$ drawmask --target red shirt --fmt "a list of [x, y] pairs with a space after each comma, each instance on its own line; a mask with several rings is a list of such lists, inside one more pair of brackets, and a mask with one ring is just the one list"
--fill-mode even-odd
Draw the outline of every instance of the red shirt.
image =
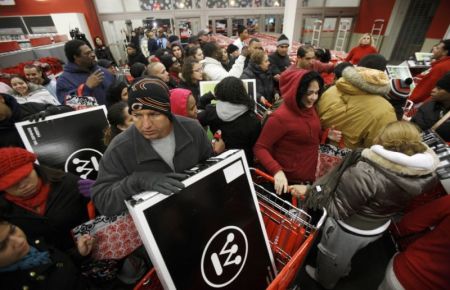
[[443, 77], [446, 73], [450, 71], [450, 56], [445, 56], [447, 57], [442, 58], [431, 63], [431, 68], [418, 76], [419, 80], [420, 79], [409, 98], [412, 102], [416, 103], [420, 103], [426, 101], [430, 96], [432, 90], [435, 86], [438, 80]]
[[436, 227], [410, 244], [404, 252], [400, 252], [394, 259], [394, 271], [398, 279], [404, 288], [409, 290], [436, 289], [450, 289], [450, 196], [448, 195], [433, 201], [406, 214], [398, 225], [400, 235], [403, 236], [413, 233], [417, 233], [431, 226]]
[[367, 55], [372, 54], [376, 54], [378, 53], [375, 47], [374, 47], [370, 45], [360, 45], [351, 49], [351, 51], [350, 51], [345, 59], [346, 62], [349, 62], [353, 64], [358, 64], [361, 59]]

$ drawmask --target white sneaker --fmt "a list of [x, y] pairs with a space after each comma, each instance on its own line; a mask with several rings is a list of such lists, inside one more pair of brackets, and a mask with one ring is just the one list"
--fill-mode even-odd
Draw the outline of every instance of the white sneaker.
[[314, 280], [317, 282], [318, 280], [316, 273], [316, 268], [313, 267], [309, 265], [306, 265], [305, 268], [306, 273]]

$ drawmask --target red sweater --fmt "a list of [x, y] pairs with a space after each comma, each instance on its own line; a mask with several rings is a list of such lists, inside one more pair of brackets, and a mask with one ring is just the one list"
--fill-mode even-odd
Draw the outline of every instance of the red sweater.
[[431, 226], [435, 226], [435, 228], [409, 245], [405, 251], [398, 254], [394, 259], [394, 271], [398, 279], [404, 288], [408, 290], [437, 289], [450, 289], [450, 196], [448, 195], [433, 201], [406, 214], [399, 224], [398, 228], [401, 236], [419, 232]]
[[450, 55], [435, 61], [431, 63], [431, 68], [421, 74], [417, 77], [419, 80], [410, 97], [408, 99], [415, 103], [420, 103], [426, 101], [430, 96], [432, 90], [435, 86], [438, 80], [444, 76], [444, 74], [450, 71]]
[[357, 65], [361, 59], [367, 55], [372, 54], [376, 54], [378, 53], [375, 47], [374, 47], [370, 45], [360, 45], [351, 49], [346, 58], [345, 61]]
[[302, 76], [309, 71], [292, 67], [281, 74], [280, 81], [280, 89], [284, 102], [275, 112], [271, 114], [263, 128], [261, 133], [254, 147], [254, 154], [268, 172], [273, 175], [280, 170], [284, 172], [290, 183], [295, 183], [307, 181], [314, 181], [318, 157], [318, 150], [320, 141], [321, 131], [320, 121], [318, 116], [314, 107], [307, 109], [300, 109], [297, 104], [296, 99], [296, 93]]

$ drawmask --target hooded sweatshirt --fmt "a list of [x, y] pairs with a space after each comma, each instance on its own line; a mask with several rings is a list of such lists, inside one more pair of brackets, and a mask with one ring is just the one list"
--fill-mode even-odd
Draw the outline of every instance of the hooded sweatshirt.
[[[114, 77], [110, 72], [103, 68], [96, 65], [90, 70], [85, 70], [74, 63], [70, 62], [64, 66], [64, 71], [62, 75], [58, 78], [57, 85], [57, 93], [58, 99], [61, 104], [64, 104], [65, 98], [66, 95], [77, 94], [77, 89], [83, 84], [82, 96], [92, 96], [96, 98], [99, 105], [106, 104], [106, 92], [109, 87], [114, 81]], [[85, 85], [84, 85], [88, 77], [98, 69], [99, 69], [103, 72], [104, 76], [103, 82], [99, 85], [92, 89]]]
[[321, 127], [319, 118], [314, 107], [308, 108], [300, 108], [297, 103], [296, 95], [301, 79], [308, 70], [298, 69], [288, 69], [281, 75], [280, 82], [280, 89], [284, 102], [276, 111], [272, 113], [265, 124], [258, 140], [254, 148], [254, 152], [256, 157], [268, 172], [273, 175], [282, 169], [290, 183], [313, 182], [315, 178], [315, 174], [318, 158], [318, 151], [321, 134]]
[[215, 105], [207, 105], [204, 111], [199, 113], [198, 118], [202, 126], [209, 126], [211, 130], [214, 134], [217, 130], [221, 130], [222, 134], [222, 138], [225, 144], [225, 149], [243, 149], [245, 152], [247, 160], [250, 165], [253, 164], [253, 153], [252, 149], [259, 135], [261, 128], [260, 122], [255, 113], [246, 106], [241, 104], [235, 104], [228, 102], [219, 100]]
[[187, 114], [187, 108], [188, 96], [192, 94], [190, 90], [185, 89], [181, 89], [177, 88], [178, 89], [174, 89], [170, 90], [170, 100], [171, 112], [174, 114], [183, 116], [188, 117]]
[[23, 96], [14, 90], [11, 90], [9, 93], [14, 96], [19, 104], [22, 104], [30, 102], [37, 103], [49, 104], [54, 105], [60, 105], [59, 101], [44, 87], [40, 85], [37, 85], [32, 83], [28, 83], [28, 94], [25, 96]]
[[348, 67], [344, 69], [342, 77], [337, 81], [336, 85], [329, 88], [321, 97], [318, 102], [318, 111], [322, 126], [329, 129], [333, 126], [342, 132], [346, 148], [354, 149], [360, 147], [369, 147], [373, 144], [375, 138], [386, 125], [397, 120], [394, 108], [383, 96], [387, 94], [390, 90], [389, 80], [386, 74], [382, 71], [361, 67]]

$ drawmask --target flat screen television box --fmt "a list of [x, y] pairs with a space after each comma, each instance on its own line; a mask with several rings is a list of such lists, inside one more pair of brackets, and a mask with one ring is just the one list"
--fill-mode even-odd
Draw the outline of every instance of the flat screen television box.
[[183, 181], [186, 187], [178, 193], [168, 196], [155, 192], [148, 192], [137, 195], [126, 201], [127, 206], [161, 282], [165, 289], [265, 289], [276, 274], [274, 262], [246, 159], [243, 151], [231, 150], [187, 171], [194, 175]]

